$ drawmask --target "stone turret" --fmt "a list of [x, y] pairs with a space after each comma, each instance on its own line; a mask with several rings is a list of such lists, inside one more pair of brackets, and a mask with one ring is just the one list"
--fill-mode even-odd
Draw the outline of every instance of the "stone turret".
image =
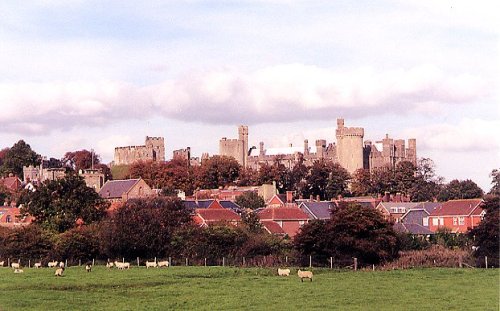
[[337, 120], [336, 139], [337, 137], [337, 156], [340, 164], [351, 174], [357, 170], [363, 168], [363, 147], [364, 129], [357, 127], [344, 127], [344, 120], [341, 118]]

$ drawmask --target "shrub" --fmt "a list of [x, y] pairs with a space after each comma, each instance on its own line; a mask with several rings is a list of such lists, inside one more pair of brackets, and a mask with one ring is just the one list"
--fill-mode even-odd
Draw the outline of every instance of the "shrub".
[[77, 262], [78, 260], [89, 261], [99, 256], [99, 242], [97, 238], [98, 234], [97, 226], [93, 225], [91, 226], [84, 226], [66, 231], [65, 233], [60, 234], [55, 246], [55, 257], [61, 259], [66, 259], [73, 262]]
[[0, 244], [0, 253], [3, 258], [19, 258], [23, 260], [32, 259], [47, 259], [52, 256], [53, 248], [57, 236], [52, 232], [43, 229], [37, 225], [33, 224], [9, 230], [3, 232]]
[[461, 259], [464, 264], [471, 265], [473, 261], [469, 252], [464, 250], [455, 249], [453, 250], [440, 245], [434, 245], [426, 250], [416, 250], [404, 252], [401, 252], [398, 259], [383, 266], [383, 269], [401, 269], [429, 267], [458, 267]]

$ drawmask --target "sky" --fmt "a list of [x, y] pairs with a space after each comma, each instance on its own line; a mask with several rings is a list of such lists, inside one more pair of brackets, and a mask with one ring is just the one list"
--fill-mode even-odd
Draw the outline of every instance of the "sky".
[[490, 190], [490, 170], [500, 167], [500, 11], [495, 1], [312, 1], [262, 0], [232, 1], [163, 1], [5, 0], [0, 2], [0, 148], [11, 146], [22, 138], [37, 152], [48, 157], [61, 158], [65, 152], [93, 148], [106, 163], [112, 160], [115, 146], [142, 145], [146, 136], [165, 136], [167, 158], [174, 150], [190, 146], [194, 157], [203, 153], [217, 154], [219, 138], [237, 138], [237, 125], [248, 124], [250, 146], [263, 141], [267, 148], [302, 146], [303, 139], [335, 141], [336, 118], [344, 117], [346, 126], [364, 127], [366, 140], [378, 141], [387, 134], [398, 139], [417, 138], [417, 156], [434, 159], [437, 174], [447, 179], [472, 179], [485, 190]]

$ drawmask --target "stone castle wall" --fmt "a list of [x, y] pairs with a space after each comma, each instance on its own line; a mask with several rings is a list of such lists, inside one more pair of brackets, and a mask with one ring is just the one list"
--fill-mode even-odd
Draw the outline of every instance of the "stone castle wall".
[[128, 165], [140, 160], [145, 161], [165, 161], [165, 156], [164, 137], [146, 137], [145, 145], [136, 146], [118, 147], [115, 148], [114, 160], [113, 165]]

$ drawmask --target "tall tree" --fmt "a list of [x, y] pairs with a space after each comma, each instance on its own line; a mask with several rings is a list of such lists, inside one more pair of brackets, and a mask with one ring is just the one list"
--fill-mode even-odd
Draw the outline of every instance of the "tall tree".
[[100, 164], [100, 156], [94, 152], [89, 151], [85, 149], [81, 150], [68, 152], [64, 155], [63, 162], [67, 165], [72, 168], [77, 172], [81, 169], [88, 169], [92, 167], [92, 163], [94, 166]]
[[326, 195], [327, 199], [335, 198], [340, 195], [344, 196], [349, 193], [348, 188], [348, 183], [351, 177], [347, 170], [337, 163], [332, 163], [329, 165], [330, 171], [326, 187]]
[[0, 170], [2, 166], [4, 161], [5, 156], [9, 150], [11, 148], [4, 148], [0, 150]]
[[396, 166], [394, 172], [395, 191], [400, 192], [406, 195], [410, 193], [414, 186], [416, 181], [416, 172], [417, 168], [412, 162], [408, 161], [400, 161]]
[[16, 175], [21, 178], [23, 174], [23, 166], [35, 165], [39, 165], [41, 160], [41, 156], [31, 149], [30, 145], [25, 143], [24, 140], [20, 140], [12, 146], [5, 154], [3, 158], [2, 172], [7, 173], [12, 173]]
[[68, 174], [64, 178], [55, 180], [47, 181], [34, 191], [25, 190], [21, 197], [20, 201], [23, 205], [22, 212], [35, 217], [35, 222], [45, 228], [51, 229], [59, 232], [63, 232], [74, 227], [78, 219], [80, 219], [87, 224], [100, 220], [105, 214], [108, 204], [91, 188], [87, 187], [82, 178], [74, 174]]
[[456, 179], [447, 184], [446, 184], [440, 192], [438, 196], [438, 201], [444, 201], [456, 199], [464, 199], [481, 198], [484, 194], [482, 190], [476, 183], [469, 179], [461, 181]]
[[199, 188], [206, 189], [212, 189], [229, 185], [235, 183], [238, 178], [241, 167], [235, 159], [231, 157], [215, 155], [202, 162], [201, 166], [197, 167], [195, 172], [196, 180], [196, 184]]
[[415, 182], [410, 192], [411, 200], [414, 202], [430, 201], [434, 201], [437, 197], [442, 188], [443, 178], [435, 175], [435, 164], [431, 159], [427, 158], [420, 158], [417, 164], [415, 178]]
[[362, 196], [372, 194], [374, 193], [371, 184], [371, 177], [370, 173], [368, 169], [359, 169], [354, 172], [354, 173], [352, 177], [351, 187], [351, 191], [354, 196]]
[[500, 197], [500, 169], [494, 169], [490, 174], [491, 179], [492, 177], [492, 183], [491, 181], [492, 187], [488, 194], [498, 196]]
[[491, 266], [500, 267], [500, 252], [499, 248], [500, 244], [500, 197], [495, 195], [490, 195], [486, 197], [483, 207], [486, 211], [484, 218], [478, 226], [469, 232], [469, 236], [474, 239], [476, 248], [474, 255], [477, 259], [479, 265], [484, 265], [484, 258], [486, 255]]
[[265, 206], [265, 202], [263, 198], [261, 197], [256, 193], [252, 191], [248, 191], [236, 197], [235, 202], [237, 204], [241, 207], [246, 209], [250, 209], [254, 210]]

